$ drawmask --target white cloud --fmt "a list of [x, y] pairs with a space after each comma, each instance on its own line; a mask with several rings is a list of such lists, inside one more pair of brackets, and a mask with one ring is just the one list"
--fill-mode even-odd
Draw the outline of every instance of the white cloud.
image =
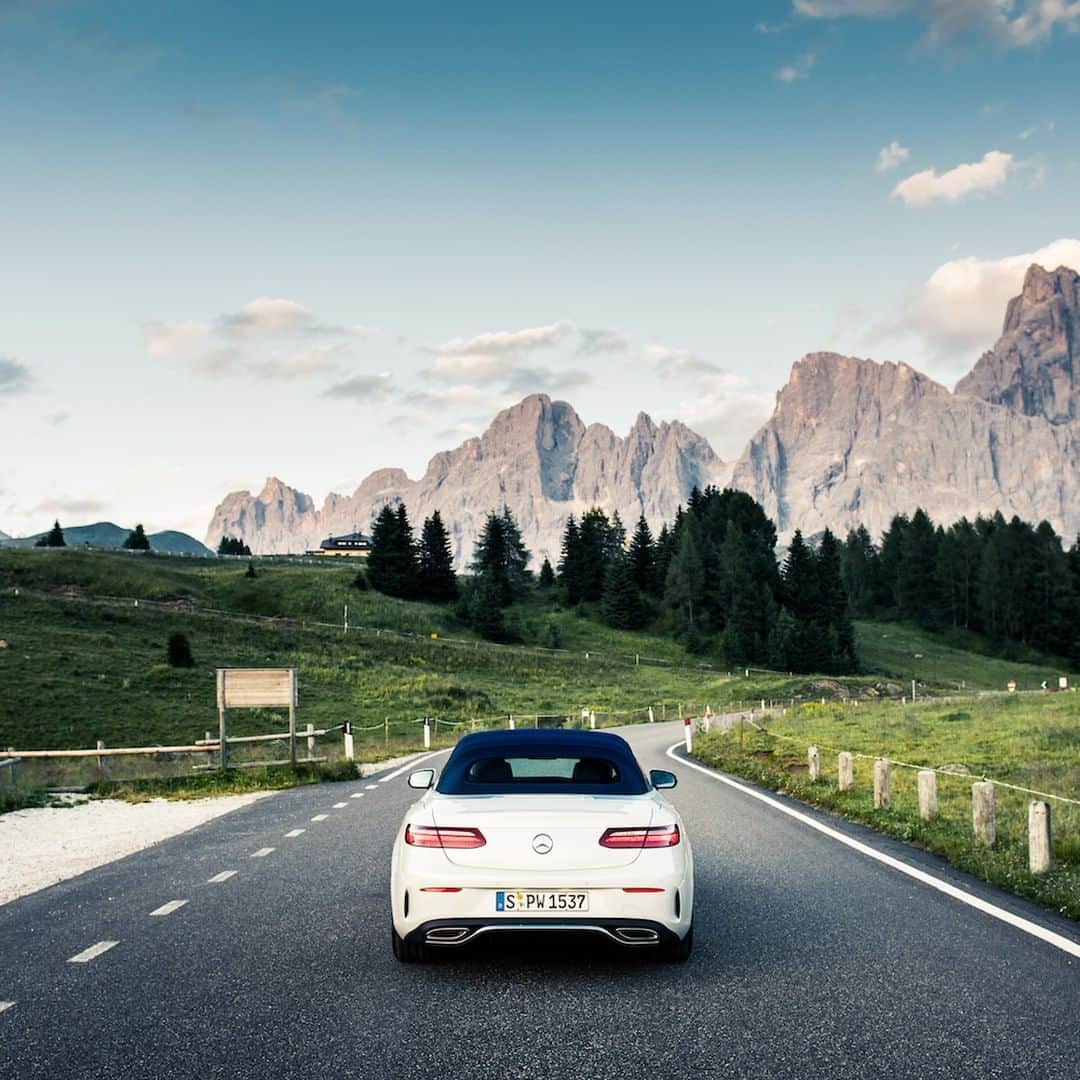
[[207, 377], [216, 377], [241, 373], [245, 367], [243, 353], [238, 348], [231, 346], [219, 346], [197, 354], [186, 359], [186, 364], [194, 374]]
[[60, 497], [47, 499], [39, 503], [31, 509], [30, 514], [44, 514], [57, 517], [72, 516], [80, 517], [100, 515], [105, 511], [106, 507], [104, 502], [94, 499]]
[[591, 329], [581, 328], [580, 333], [580, 341], [577, 351], [578, 355], [596, 355], [604, 353], [625, 351], [628, 347], [627, 341], [616, 331], [608, 329]]
[[329, 398], [344, 399], [360, 401], [379, 401], [385, 399], [391, 391], [393, 375], [389, 370], [377, 373], [359, 373], [328, 388], [322, 396]]
[[924, 38], [929, 44], [948, 46], [971, 36], [988, 38], [1006, 47], [1023, 47], [1049, 39], [1058, 26], [1070, 32], [1080, 29], [1080, 0], [794, 0], [794, 10], [805, 17], [830, 19], [848, 17], [891, 18], [906, 15], [919, 19], [925, 26]]
[[985, 154], [979, 162], [959, 165], [941, 174], [931, 169], [914, 174], [897, 184], [892, 193], [893, 197], [900, 198], [908, 207], [921, 207], [938, 200], [956, 201], [965, 197], [994, 190], [1005, 184], [1010, 174], [1017, 166], [1012, 154], [994, 150]]
[[989, 348], [1000, 333], [1008, 301], [1019, 294], [1026, 270], [1034, 263], [1052, 269], [1064, 265], [1080, 271], [1080, 238], [1061, 238], [1037, 250], [991, 259], [968, 257], [949, 261], [938, 267], [899, 314], [871, 331], [871, 340], [911, 336], [920, 337], [943, 367], [955, 370], [970, 363], [972, 351]]
[[456, 338], [434, 347], [423, 347], [423, 351], [437, 357], [432, 365], [422, 373], [444, 382], [466, 382], [472, 384], [488, 384], [509, 378], [532, 351], [557, 347], [573, 330], [573, 324], [565, 319], [556, 323], [514, 331], [487, 332], [468, 339]]
[[310, 326], [314, 320], [314, 315], [309, 309], [289, 299], [261, 297], [251, 300], [235, 312], [222, 315], [217, 322], [220, 332], [227, 336], [248, 338], [278, 336], [298, 332]]
[[662, 378], [676, 378], [690, 376], [722, 376], [728, 374], [726, 370], [713, 362], [702, 359], [689, 350], [658, 344], [648, 344], [642, 350], [642, 354]]
[[334, 370], [337, 366], [337, 359], [345, 347], [340, 344], [325, 344], [288, 356], [273, 357], [269, 360], [253, 363], [248, 366], [249, 371], [258, 378], [267, 380], [271, 379], [292, 380], [309, 377]]
[[210, 329], [207, 325], [193, 321], [172, 322], [172, 321], [153, 320], [142, 323], [142, 327], [147, 351], [153, 357], [167, 357], [181, 354], [197, 346], [207, 335]]
[[589, 373], [579, 369], [557, 370], [535, 367], [522, 367], [511, 372], [503, 389], [503, 393], [521, 396], [536, 393], [559, 393], [578, 388], [590, 382], [591, 378]]
[[1021, 132], [1017, 133], [1016, 138], [1020, 141], [1026, 141], [1034, 137], [1043, 133], [1050, 135], [1054, 134], [1055, 126], [1055, 121], [1051, 121], [1039, 122], [1030, 126]]
[[29, 370], [25, 365], [11, 357], [0, 355], [0, 396], [14, 395], [25, 392], [31, 386], [32, 378]]
[[803, 53], [791, 63], [783, 66], [775, 72], [775, 76], [779, 81], [790, 84], [808, 77], [816, 62], [816, 55], [811, 50]]
[[910, 158], [910, 149], [901, 145], [898, 141], [894, 140], [879, 151], [875, 169], [878, 173], [884, 173], [893, 170]]

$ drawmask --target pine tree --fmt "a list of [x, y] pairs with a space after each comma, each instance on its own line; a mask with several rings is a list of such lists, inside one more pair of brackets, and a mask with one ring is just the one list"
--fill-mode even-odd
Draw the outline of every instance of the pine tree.
[[506, 642], [509, 636], [503, 612], [503, 592], [499, 582], [494, 574], [478, 574], [468, 594], [468, 620], [473, 629], [488, 641]]
[[593, 507], [582, 516], [579, 532], [581, 587], [581, 599], [588, 601], [599, 601], [602, 596], [607, 565], [617, 549], [617, 540], [610, 521], [601, 508]]
[[[666, 583], [667, 573], [673, 553], [673, 538], [672, 531], [665, 522], [661, 528], [656, 540], [654, 561], [655, 565], [653, 595], [658, 595], [662, 593]], [[681, 512], [681, 507], [675, 519]]]
[[607, 569], [602, 600], [602, 612], [604, 620], [608, 625], [618, 629], [638, 629], [643, 625], [644, 615], [640, 593], [632, 577], [629, 561], [625, 554], [619, 554], [612, 559]]
[[538, 580], [539, 586], [545, 590], [551, 590], [556, 584], [555, 574], [549, 559], [545, 556], [539, 573]]
[[912, 616], [925, 626], [933, 626], [939, 624], [936, 591], [937, 542], [934, 524], [924, 510], [918, 508], [913, 515], [906, 531], [901, 552], [898, 580], [899, 593], [903, 598], [905, 613]]
[[235, 538], [222, 536], [217, 549], [217, 555], [243, 556], [250, 557], [252, 552], [248, 545], [244, 543], [242, 538]]
[[526, 567], [529, 556], [522, 542], [519, 528], [506, 507], [500, 515], [489, 513], [475, 547], [471, 569], [476, 576], [494, 585], [501, 607], [509, 606], [524, 590], [528, 577]]
[[183, 632], [172, 632], [168, 638], [166, 655], [169, 666], [179, 668], [191, 668], [195, 664], [189, 640]]
[[418, 580], [418, 567], [415, 547], [405, 505], [401, 503], [396, 511], [388, 504], [383, 507], [377, 516], [372, 529], [371, 549], [368, 558], [368, 577], [371, 587], [385, 594], [401, 598], [411, 598], [416, 595]]
[[35, 544], [36, 547], [46, 547], [51, 548], [66, 547], [66, 543], [63, 532], [58, 521], [54, 521], [54, 525], [50, 531], [38, 539]]
[[790, 652], [790, 666], [792, 670], [807, 672], [825, 670], [830, 666], [829, 643], [823, 639], [822, 630], [824, 622], [819, 588], [817, 560], [813, 552], [806, 544], [800, 531], [796, 529], [783, 566], [782, 577], [785, 602], [792, 614], [795, 626]]
[[143, 525], [140, 522], [128, 535], [121, 546], [126, 550], [146, 551], [150, 550], [151, 546], [148, 538], [145, 533]]
[[844, 587], [847, 593], [851, 612], [859, 617], [871, 615], [880, 588], [878, 582], [879, 573], [878, 556], [870, 535], [866, 527], [861, 525], [849, 532], [841, 553], [841, 567]]
[[256, 578], [257, 574], [253, 561], [249, 560], [248, 566], [244, 576], [250, 580]]
[[562, 539], [560, 559], [558, 566], [558, 580], [567, 603], [572, 606], [577, 605], [582, 600], [582, 573], [580, 535], [575, 517], [571, 514], [567, 519]]
[[664, 603], [673, 615], [677, 629], [683, 633], [701, 633], [701, 606], [704, 589], [704, 570], [701, 557], [700, 526], [696, 517], [690, 515], [679, 531], [678, 545], [670, 561], [665, 582]]
[[631, 576], [641, 593], [652, 594], [656, 588], [656, 551], [650, 528], [643, 513], [639, 518], [628, 551]]
[[905, 599], [901, 591], [901, 570], [909, 521], [905, 515], [897, 514], [892, 519], [889, 527], [882, 538], [879, 555], [880, 581], [880, 590], [877, 603], [894, 608], [902, 615], [907, 613]]
[[418, 571], [418, 595], [429, 602], [442, 603], [453, 601], [457, 594], [457, 584], [450, 541], [439, 511], [435, 510], [423, 523], [419, 550]]
[[835, 673], [853, 673], [857, 667], [854, 632], [849, 612], [849, 602], [842, 578], [840, 546], [830, 530], [826, 528], [817, 555], [817, 574], [820, 609], [823, 628], [827, 631], [829, 643], [829, 670]]

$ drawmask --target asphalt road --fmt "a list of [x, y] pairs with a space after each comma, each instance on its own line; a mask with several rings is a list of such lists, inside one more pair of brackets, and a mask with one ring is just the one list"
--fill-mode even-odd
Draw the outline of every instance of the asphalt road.
[[[625, 1078], [670, 1076], [1070, 1078], [1080, 1077], [1080, 959], [900, 873], [745, 794], [664, 756], [681, 731], [671, 724], [627, 730], [644, 767], [675, 767], [680, 783], [673, 793], [694, 842], [697, 870], [696, 951], [687, 965], [669, 965], [584, 939], [511, 942], [496, 937], [426, 966], [399, 966], [391, 956], [387, 906], [389, 858], [394, 832], [413, 795], [402, 777], [298, 789], [275, 795], [138, 854], [0, 907], [0, 1002], [14, 1002], [0, 1013], [0, 1078], [115, 1077], [492, 1077]], [[866, 830], [806, 810], [809, 816], [1079, 943], [1080, 928]], [[109, 940], [116, 944], [81, 964], [69, 959]]]

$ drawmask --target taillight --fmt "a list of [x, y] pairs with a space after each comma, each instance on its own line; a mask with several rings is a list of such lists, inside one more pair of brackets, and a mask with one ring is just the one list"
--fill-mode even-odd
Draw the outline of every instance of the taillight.
[[486, 841], [479, 829], [466, 827], [434, 827], [407, 825], [404, 838], [406, 843], [413, 846], [428, 848], [459, 849], [475, 849], [485, 845]]
[[665, 848], [676, 846], [681, 842], [678, 825], [641, 828], [609, 828], [600, 836], [600, 845], [607, 848], [618, 849]]

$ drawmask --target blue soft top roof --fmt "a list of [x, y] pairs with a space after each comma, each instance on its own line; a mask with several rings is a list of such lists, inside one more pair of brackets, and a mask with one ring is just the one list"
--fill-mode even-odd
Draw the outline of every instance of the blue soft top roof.
[[[481, 732], [466, 735], [458, 742], [437, 784], [437, 791], [446, 794], [486, 794], [515, 793], [526, 789], [532, 792], [610, 794], [644, 794], [648, 787], [630, 746], [624, 738], [609, 732], [550, 729], [524, 729]], [[607, 759], [615, 765], [617, 780], [602, 785], [585, 779], [544, 783], [523, 783], [520, 778], [511, 781], [509, 777], [488, 782], [465, 779], [470, 766], [479, 759], [525, 757], [567, 757]]]

